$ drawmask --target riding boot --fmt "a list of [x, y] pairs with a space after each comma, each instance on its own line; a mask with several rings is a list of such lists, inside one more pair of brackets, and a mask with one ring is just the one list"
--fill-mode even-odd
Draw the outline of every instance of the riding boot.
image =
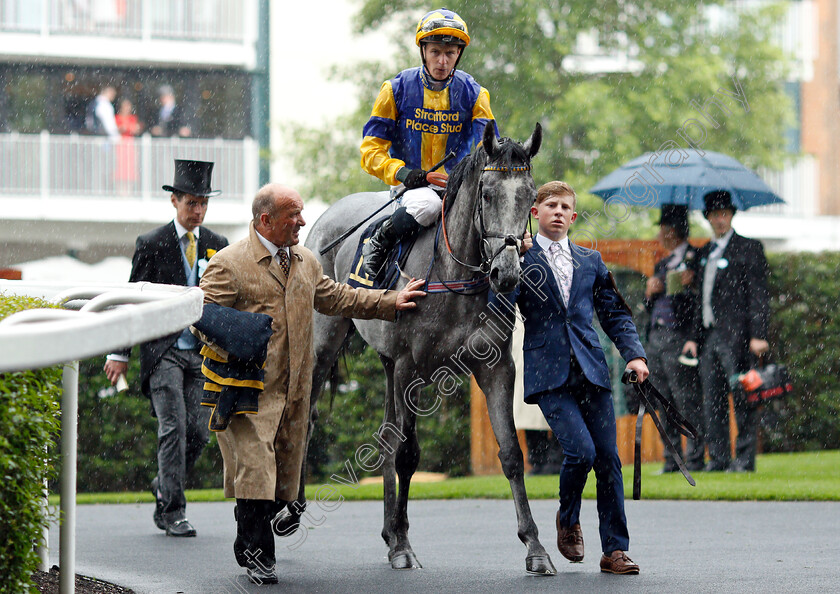
[[363, 270], [368, 278], [376, 278], [387, 260], [390, 251], [403, 239], [409, 239], [419, 232], [421, 226], [407, 211], [404, 206], [395, 211], [393, 215], [379, 227], [363, 248]]

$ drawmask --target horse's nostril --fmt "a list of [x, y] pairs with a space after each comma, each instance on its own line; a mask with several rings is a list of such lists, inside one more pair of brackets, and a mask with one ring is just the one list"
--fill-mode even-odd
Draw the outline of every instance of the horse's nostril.
[[498, 269], [492, 269], [490, 273], [490, 280], [496, 282], [499, 276], [499, 272]]

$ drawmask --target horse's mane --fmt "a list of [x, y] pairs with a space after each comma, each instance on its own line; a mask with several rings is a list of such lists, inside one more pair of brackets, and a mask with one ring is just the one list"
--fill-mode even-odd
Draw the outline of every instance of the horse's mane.
[[[453, 203], [462, 184], [476, 169], [485, 167], [488, 162], [488, 157], [483, 145], [477, 145], [469, 155], [456, 165], [447, 182], [447, 200], [448, 206]], [[510, 167], [529, 164], [530, 158], [521, 144], [507, 137], [499, 138], [499, 149], [493, 160], [494, 165], [501, 167]]]

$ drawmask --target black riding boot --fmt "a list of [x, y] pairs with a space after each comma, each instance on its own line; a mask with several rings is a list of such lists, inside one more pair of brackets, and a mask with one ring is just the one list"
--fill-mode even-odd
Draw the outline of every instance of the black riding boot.
[[416, 234], [422, 228], [409, 213], [402, 207], [395, 211], [393, 215], [379, 227], [363, 248], [363, 270], [369, 279], [376, 278], [385, 263], [390, 252], [400, 240], [409, 238]]

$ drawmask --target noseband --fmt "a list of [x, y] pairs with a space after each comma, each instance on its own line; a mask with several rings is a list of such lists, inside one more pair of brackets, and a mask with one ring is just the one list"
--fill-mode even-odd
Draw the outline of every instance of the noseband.
[[[456, 262], [470, 270], [484, 274], [489, 274], [493, 262], [503, 251], [509, 247], [518, 245], [518, 240], [515, 235], [494, 231], [488, 231], [484, 222], [483, 199], [483, 182], [479, 179], [476, 202], [474, 208], [473, 219], [478, 219], [480, 238], [479, 248], [481, 261], [478, 266], [472, 265], [462, 261], [455, 256], [448, 241], [446, 229], [445, 206], [446, 194], [442, 204], [442, 223], [443, 233], [448, 253]], [[530, 164], [518, 166], [507, 167], [495, 166], [487, 166], [482, 169], [482, 173], [487, 172], [529, 172], [531, 168]], [[504, 244], [493, 253], [487, 240], [492, 238], [504, 240]], [[530, 216], [528, 222], [530, 227]]]

